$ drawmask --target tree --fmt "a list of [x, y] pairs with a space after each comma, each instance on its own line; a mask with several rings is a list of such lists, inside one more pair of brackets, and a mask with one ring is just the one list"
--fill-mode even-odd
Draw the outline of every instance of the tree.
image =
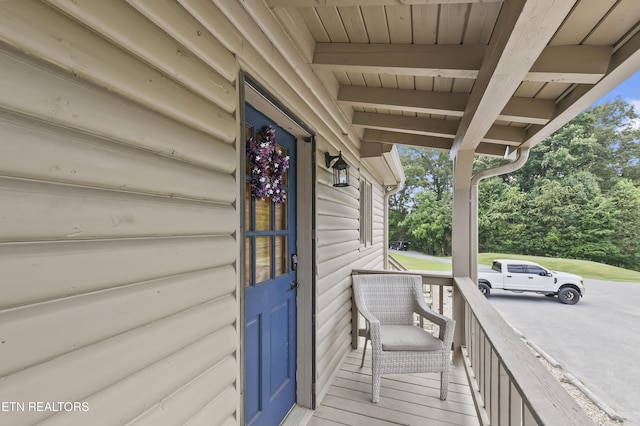
[[[640, 270], [640, 118], [631, 105], [619, 99], [590, 108], [531, 150], [529, 160], [520, 170], [481, 182], [479, 193], [479, 248], [484, 251], [563, 257], [592, 260]], [[445, 152], [406, 147], [400, 150], [407, 178], [406, 186], [390, 201], [390, 232], [399, 240], [410, 240], [413, 247], [430, 254], [441, 255], [451, 253], [452, 163]], [[477, 157], [473, 167], [475, 172], [505, 164], [504, 158]]]
[[636, 161], [640, 156], [640, 129], [635, 126], [639, 117], [631, 105], [617, 98], [613, 102], [605, 103], [590, 108], [576, 117], [544, 141], [532, 149], [528, 160], [520, 170], [511, 175], [518, 180], [523, 191], [527, 192], [531, 190], [539, 179], [557, 180], [566, 176], [573, 170], [587, 170], [597, 177], [600, 186], [606, 192], [613, 187], [619, 177], [627, 177], [640, 184], [640, 166]]
[[420, 194], [430, 191], [436, 193], [436, 200], [442, 200], [450, 195], [452, 184], [452, 164], [445, 152], [411, 147], [401, 147], [399, 151], [406, 179], [404, 184], [400, 191], [390, 197], [389, 202], [389, 228], [390, 240], [407, 240], [412, 242], [412, 246], [416, 247], [412, 240], [411, 231], [408, 227], [406, 219], [416, 207], [416, 197]]
[[612, 191], [612, 202], [614, 206], [613, 231], [612, 238], [618, 248], [615, 260], [611, 263], [614, 265], [637, 270], [640, 270], [640, 189], [633, 184], [631, 180], [627, 179], [620, 179]]
[[521, 249], [521, 236], [526, 226], [525, 221], [524, 208], [526, 201], [526, 197], [517, 184], [508, 184], [497, 177], [481, 181], [479, 190], [478, 227], [479, 251], [491, 251], [505, 253], [518, 253]]
[[427, 254], [439, 256], [446, 256], [451, 254], [452, 199], [449, 194], [447, 197], [439, 200], [436, 191], [426, 191], [417, 194], [415, 198], [416, 206], [412, 211], [405, 219], [401, 225], [410, 231], [410, 239], [412, 247]]

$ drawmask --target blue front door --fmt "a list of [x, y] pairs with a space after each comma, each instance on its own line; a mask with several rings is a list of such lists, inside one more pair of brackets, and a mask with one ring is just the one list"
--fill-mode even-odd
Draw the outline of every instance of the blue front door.
[[[284, 191], [285, 199], [273, 193], [261, 200], [261, 195], [275, 189], [269, 181], [269, 170], [263, 182], [253, 182], [259, 186], [252, 191], [252, 169], [264, 170], [268, 164], [271, 172], [278, 161], [271, 160], [253, 166], [248, 155], [245, 189], [245, 221], [244, 225], [245, 265], [245, 356], [246, 363], [245, 402], [245, 413], [246, 425], [279, 425], [296, 401], [296, 273], [295, 269], [296, 235], [295, 197], [296, 183], [296, 139], [247, 103], [245, 133], [246, 140], [253, 138], [254, 143], [264, 143], [265, 149], [275, 139], [275, 149], [280, 160], [288, 156], [289, 166], [276, 190]], [[267, 138], [264, 131], [269, 125], [276, 131]]]

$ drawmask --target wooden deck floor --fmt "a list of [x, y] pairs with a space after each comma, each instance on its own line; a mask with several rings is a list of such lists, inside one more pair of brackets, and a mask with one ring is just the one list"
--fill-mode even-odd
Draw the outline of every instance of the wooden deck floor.
[[362, 346], [357, 351], [353, 351], [343, 364], [329, 391], [307, 425], [312, 426], [338, 425], [363, 426], [392, 425], [479, 425], [463, 367], [452, 366], [448, 397], [446, 401], [439, 400], [439, 374], [418, 374], [386, 375], [382, 377], [380, 402], [376, 404], [371, 403], [371, 370], [370, 351], [368, 349], [364, 367], [360, 369], [360, 361], [362, 354]]

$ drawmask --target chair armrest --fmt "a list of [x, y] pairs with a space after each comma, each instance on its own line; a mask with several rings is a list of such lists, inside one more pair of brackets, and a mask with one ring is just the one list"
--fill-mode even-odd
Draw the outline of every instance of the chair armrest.
[[382, 346], [381, 347], [380, 325], [380, 321], [373, 316], [366, 308], [362, 308], [358, 307], [358, 310], [365, 319], [367, 324], [367, 328], [369, 333], [369, 337], [371, 341], [372, 347], [375, 350], [381, 350]]
[[446, 347], [451, 347], [455, 326], [455, 321], [429, 308], [422, 297], [418, 297], [415, 309], [416, 313], [439, 326], [439, 337], [444, 343]]

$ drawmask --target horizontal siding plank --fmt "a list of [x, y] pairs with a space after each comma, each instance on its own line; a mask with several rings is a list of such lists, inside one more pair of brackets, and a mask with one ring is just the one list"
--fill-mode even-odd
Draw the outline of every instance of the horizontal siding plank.
[[[230, 81], [217, 73], [146, 18], [122, 0], [106, 2], [102, 0], [78, 0], [71, 2], [64, 0], [45, 0], [50, 4], [132, 53], [188, 88], [230, 113], [234, 112], [237, 105], [236, 90]], [[135, 36], [132, 36], [132, 29], [135, 29]]]
[[28, 241], [39, 240], [104, 238], [171, 235], [232, 234], [236, 227], [236, 211], [230, 206], [113, 191], [88, 189], [71, 186], [0, 178], [0, 241]]
[[328, 186], [320, 184], [316, 186], [317, 190], [317, 195], [318, 199], [327, 200], [334, 203], [344, 205], [352, 208], [359, 209], [359, 202], [358, 198], [354, 198], [351, 194], [336, 190], [336, 188], [332, 186]]
[[[235, 288], [235, 271], [233, 267], [227, 266], [147, 282], [60, 300], [0, 312], [0, 334], [3, 342], [3, 362], [0, 366], [0, 376], [37, 364], [75, 349], [89, 345], [200, 304], [232, 293]], [[30, 350], [35, 344], [38, 350]]]
[[21, 2], [0, 2], [0, 39], [21, 50], [26, 51], [86, 80], [108, 89], [147, 107], [229, 142], [234, 140], [237, 132], [234, 115], [222, 109], [185, 88], [96, 34], [88, 31], [76, 22], [40, 2], [25, 1]]
[[0, 282], [0, 309], [19, 305], [75, 295], [184, 273], [232, 264], [235, 260], [235, 252], [228, 249], [236, 244], [232, 237], [188, 237], [184, 238], [162, 238], [34, 243], [0, 244], [0, 277], [4, 277]]
[[149, 410], [127, 424], [136, 426], [168, 424], [182, 425], [211, 401], [218, 398], [220, 404], [219, 408], [223, 410], [222, 414], [224, 418], [228, 417], [228, 411], [232, 406], [234, 410], [238, 400], [238, 393], [234, 387], [236, 379], [236, 368], [235, 363], [232, 359], [228, 359], [212, 367], [183, 387], [177, 390], [171, 395], [156, 404]]
[[322, 277], [327, 276], [332, 273], [337, 272], [348, 266], [351, 268], [347, 271], [341, 271], [343, 276], [349, 275], [351, 273], [351, 269], [353, 269], [353, 264], [358, 261], [359, 254], [356, 252], [352, 252], [337, 258], [331, 259], [321, 263], [318, 263], [318, 274]]
[[231, 82], [234, 82], [237, 76], [237, 67], [235, 58], [220, 41], [216, 38], [190, 14], [174, 0], [125, 0], [131, 5], [182, 44], [187, 47], [203, 61]]
[[360, 235], [358, 230], [351, 230], [329, 231], [324, 230], [318, 233], [317, 238], [317, 242], [319, 247], [329, 246], [333, 244], [337, 244], [351, 241], [358, 240]]
[[318, 348], [320, 348], [325, 341], [325, 337], [330, 336], [333, 331], [346, 321], [349, 322], [351, 318], [351, 296], [349, 293], [345, 293], [339, 296], [334, 305], [338, 308], [326, 309], [319, 313], [318, 318], [318, 323], [319, 325], [317, 333], [318, 337]]
[[[229, 296], [187, 310], [90, 346], [78, 349], [49, 361], [2, 378], [0, 389], [0, 400], [7, 401], [83, 401], [100, 390], [104, 389], [169, 356], [178, 350], [195, 342], [218, 330], [222, 330], [232, 324], [237, 321], [236, 308], [236, 300]], [[51, 415], [51, 413], [33, 412], [34, 417], [26, 418], [23, 413], [13, 413], [9, 424], [17, 425], [21, 422], [28, 424]], [[228, 343], [235, 345], [237, 338], [230, 342], [226, 341], [220, 345], [226, 348]], [[69, 380], [69, 377], [82, 377], [82, 380]], [[103, 409], [113, 410], [113, 405]], [[108, 368], [105, 368], [105, 360], [108, 360]], [[139, 413], [140, 406], [134, 404]]]
[[225, 173], [233, 173], [237, 162], [235, 149], [228, 143], [169, 119], [165, 116], [151, 111], [68, 75], [42, 66], [29, 59], [0, 51], [0, 108], [72, 128], [178, 159], [193, 163]]
[[[91, 409], [85, 413], [65, 413], [53, 416], [44, 423], [48, 426], [85, 425], [109, 425], [118, 424], [127, 419], [131, 420], [139, 415], [142, 407], [150, 407], [201, 374], [212, 366], [222, 362], [231, 370], [236, 368], [234, 357], [229, 356], [236, 349], [234, 341], [236, 337], [235, 329], [229, 326], [198, 341], [114, 384], [85, 399]], [[119, 407], [115, 411], [112, 407]], [[130, 397], [136, 394], [136, 398]]]
[[350, 173], [350, 186], [346, 187], [333, 187], [333, 176], [332, 172], [328, 171], [323, 167], [324, 165], [317, 168], [318, 172], [317, 177], [317, 187], [320, 188], [321, 187], [326, 188], [335, 192], [353, 199], [359, 199], [359, 186], [358, 179], [354, 178]]
[[[324, 356], [318, 359], [317, 366], [318, 378], [317, 387], [322, 391], [318, 392], [322, 395], [330, 385], [330, 381], [334, 374], [339, 369], [341, 361], [344, 359], [345, 354], [351, 350], [351, 332], [343, 331], [340, 333], [336, 333], [334, 343], [328, 350], [323, 353]], [[344, 327], [344, 330], [346, 330], [350, 327]]]
[[239, 402], [238, 392], [231, 388], [227, 388], [224, 392], [211, 402], [198, 413], [188, 421], [185, 424], [185, 426], [194, 426], [227, 425], [236, 424], [235, 419], [230, 418], [236, 412], [236, 408]]
[[384, 269], [383, 255], [378, 251], [371, 251], [365, 256], [361, 258], [358, 265], [358, 269], [380, 270]]
[[317, 297], [317, 304], [319, 313], [326, 309], [327, 307], [331, 306], [333, 300], [337, 300], [342, 293], [348, 292], [350, 296], [352, 293], [352, 278], [349, 276], [338, 282], [335, 285], [329, 286], [319, 289]]
[[339, 360], [351, 349], [348, 345], [345, 347], [342, 342], [345, 337], [350, 339], [350, 334], [343, 331], [349, 329], [349, 318], [343, 317], [337, 324], [337, 328], [333, 330], [325, 336], [324, 340], [318, 343], [318, 351], [325, 355], [318, 360], [318, 365], [317, 370], [319, 373], [319, 377], [325, 376], [328, 377], [333, 375], [333, 374], [339, 366], [339, 362], [334, 363], [334, 360]]
[[330, 216], [322, 215], [318, 214], [317, 218], [317, 222], [319, 233], [321, 233], [325, 230], [355, 230], [359, 232], [359, 220], [355, 218], [350, 218], [334, 216]]
[[355, 219], [359, 218], [359, 208], [351, 207], [336, 203], [328, 200], [318, 199], [316, 204], [317, 210], [317, 215], [334, 216]]
[[24, 119], [0, 111], [0, 140], [4, 141], [0, 149], [0, 175], [99, 187], [228, 203], [232, 203], [236, 196], [235, 178], [231, 175], [209, 170], [190, 164], [81, 133], [54, 126], [45, 125], [36, 120]]
[[334, 244], [329, 246], [319, 247], [317, 251], [318, 258], [318, 262], [320, 263], [339, 257], [352, 253], [357, 252], [360, 245], [359, 240], [352, 240], [344, 243]]

